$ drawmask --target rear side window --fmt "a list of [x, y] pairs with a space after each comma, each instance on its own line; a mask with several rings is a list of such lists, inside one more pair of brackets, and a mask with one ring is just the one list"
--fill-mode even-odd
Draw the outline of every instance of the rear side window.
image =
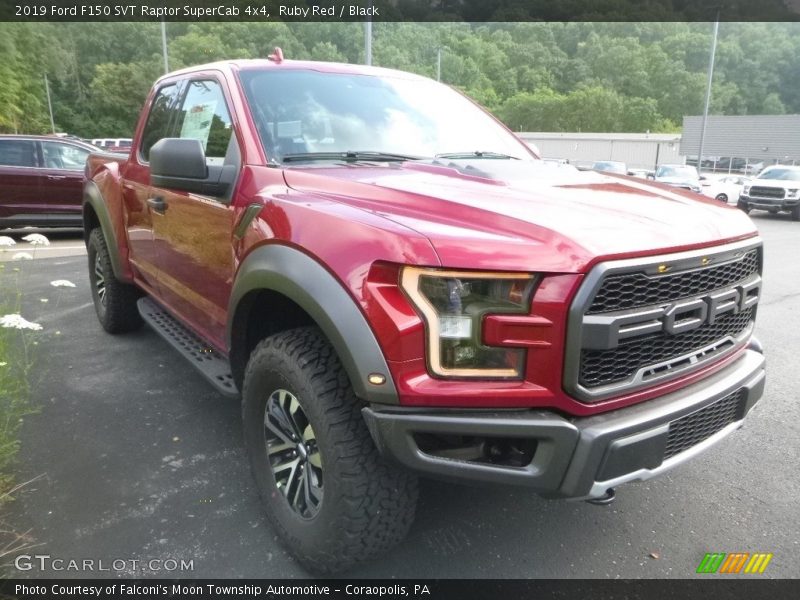
[[89, 154], [88, 150], [73, 145], [44, 141], [42, 145], [44, 164], [46, 168], [79, 171], [84, 169], [86, 160]]
[[32, 167], [36, 166], [35, 151], [35, 145], [33, 141], [27, 140], [0, 140], [0, 166], [25, 167]]
[[209, 164], [223, 164], [232, 135], [231, 119], [220, 84], [215, 80], [190, 81], [180, 114], [177, 131], [180, 138], [199, 139], [203, 145]]
[[150, 149], [156, 142], [163, 138], [169, 137], [170, 129], [176, 110], [176, 101], [178, 94], [178, 87], [175, 83], [160, 88], [154, 100], [143, 132], [140, 152], [143, 159], [148, 162]]

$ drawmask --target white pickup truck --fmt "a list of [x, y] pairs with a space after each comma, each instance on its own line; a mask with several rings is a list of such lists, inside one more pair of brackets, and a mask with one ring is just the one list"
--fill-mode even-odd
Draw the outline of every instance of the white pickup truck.
[[790, 212], [793, 221], [800, 221], [800, 166], [792, 166], [776, 165], [767, 168], [748, 184], [744, 186], [736, 206], [747, 213], [754, 209], [766, 210], [771, 213]]

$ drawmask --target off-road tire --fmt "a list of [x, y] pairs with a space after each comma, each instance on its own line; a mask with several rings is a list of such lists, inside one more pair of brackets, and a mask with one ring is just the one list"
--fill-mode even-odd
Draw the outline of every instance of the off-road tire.
[[[90, 285], [95, 309], [99, 322], [106, 332], [113, 334], [123, 333], [138, 330], [144, 323], [137, 309], [137, 302], [142, 294], [135, 286], [121, 282], [115, 277], [106, 243], [101, 228], [95, 228], [90, 234], [87, 247]], [[103, 301], [98, 284], [101, 275], [105, 292]]]
[[751, 209], [750, 208], [747, 203], [740, 200], [737, 203], [737, 208], [738, 208], [744, 212], [745, 214], [749, 214]]
[[800, 221], [800, 205], [797, 205], [792, 208], [790, 215], [791, 213], [791, 220], [794, 221]]
[[[330, 343], [316, 327], [304, 327], [276, 334], [260, 342], [251, 355], [245, 372], [242, 397], [244, 435], [252, 470], [268, 517], [283, 542], [304, 567], [315, 573], [328, 574], [339, 572], [391, 548], [404, 539], [413, 521], [418, 493], [416, 476], [387, 463], [378, 453], [361, 414], [362, 403], [355, 396], [347, 375]], [[296, 397], [315, 435], [322, 466], [322, 500], [315, 514], [309, 518], [296, 511], [278, 487], [267, 453], [265, 414], [268, 399], [278, 390], [286, 390]]]

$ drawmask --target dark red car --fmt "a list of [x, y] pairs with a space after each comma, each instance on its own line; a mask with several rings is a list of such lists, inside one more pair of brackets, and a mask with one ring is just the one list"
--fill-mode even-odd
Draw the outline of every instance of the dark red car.
[[81, 226], [81, 215], [83, 172], [87, 156], [97, 148], [79, 141], [48, 136], [20, 135], [1, 135], [0, 140], [0, 227], [27, 226]]

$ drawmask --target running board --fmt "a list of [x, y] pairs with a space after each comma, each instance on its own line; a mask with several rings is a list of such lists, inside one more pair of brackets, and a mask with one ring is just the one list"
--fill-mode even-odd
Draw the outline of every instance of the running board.
[[220, 354], [156, 303], [148, 297], [144, 297], [137, 302], [139, 312], [145, 321], [186, 359], [222, 394], [231, 398], [238, 397], [238, 393], [232, 377], [229, 362]]

